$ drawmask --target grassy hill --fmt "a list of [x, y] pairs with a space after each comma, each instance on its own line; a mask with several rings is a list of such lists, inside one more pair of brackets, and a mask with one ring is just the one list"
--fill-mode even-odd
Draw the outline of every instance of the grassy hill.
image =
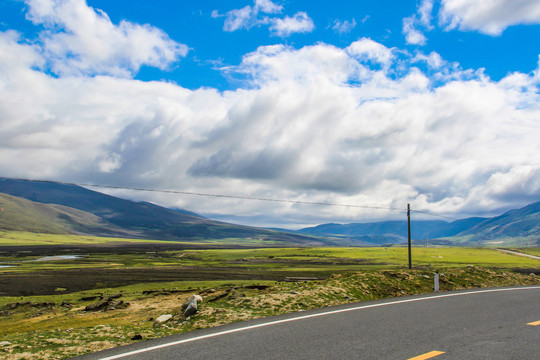
[[536, 202], [519, 209], [509, 211], [499, 216], [487, 220], [464, 232], [459, 235], [473, 235], [472, 239], [479, 240], [484, 239], [486, 240], [504, 237], [515, 237], [540, 236], [540, 202]]
[[0, 193], [0, 229], [11, 231], [25, 231], [50, 234], [66, 234], [89, 233], [104, 236], [113, 234], [127, 236], [132, 236], [137, 235], [133, 232], [129, 232], [113, 225], [93, 214], [60, 205], [50, 204], [42, 204], [34, 202], [21, 198]]
[[145, 202], [140, 203], [114, 197], [77, 186], [53, 183], [12, 180], [0, 180], [0, 193], [11, 194], [9, 198], [4, 195], [6, 206], [9, 210], [9, 218], [2, 216], [1, 229], [65, 234], [66, 233], [79, 233], [92, 235], [178, 241], [197, 241], [211, 239], [247, 238], [260, 240], [261, 244], [266, 243], [316, 245], [332, 244], [328, 240], [297, 234], [291, 234], [251, 227], [231, 224], [211, 220], [187, 211], [169, 209], [153, 204]]
[[5, 194], [0, 194], [0, 228], [5, 230], [26, 231], [45, 233], [51, 233], [66, 234], [70, 231], [57, 223], [59, 212], [51, 206], [31, 202], [25, 199], [15, 197]]
[[500, 243], [511, 246], [540, 246], [540, 202], [536, 202], [519, 209], [511, 210], [499, 216], [488, 219], [469, 229], [457, 235], [453, 240], [461, 242], [466, 245], [475, 244], [479, 245]]

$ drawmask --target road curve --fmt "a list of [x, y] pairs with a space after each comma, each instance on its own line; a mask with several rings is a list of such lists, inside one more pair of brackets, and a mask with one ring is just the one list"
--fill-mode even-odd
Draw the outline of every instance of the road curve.
[[540, 359], [540, 286], [460, 291], [398, 298], [358, 303], [255, 320], [186, 333], [108, 350], [75, 358], [79, 360], [107, 360], [120, 359], [131, 360], [154, 359], [362, 359], [430, 359]]
[[538, 260], [540, 260], [540, 257], [538, 256], [527, 254], [520, 252], [503, 249], [496, 249], [499, 251], [504, 252], [515, 255], [520, 256], [522, 256], [532, 258]]

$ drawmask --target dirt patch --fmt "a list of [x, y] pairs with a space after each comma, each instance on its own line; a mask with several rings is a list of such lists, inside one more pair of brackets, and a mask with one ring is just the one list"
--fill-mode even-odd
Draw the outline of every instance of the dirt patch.
[[277, 273], [270, 271], [248, 271], [242, 268], [182, 267], [168, 267], [125, 268], [121, 269], [99, 268], [83, 269], [66, 269], [59, 271], [37, 271], [30, 273], [4, 273], [0, 278], [0, 296], [20, 296], [49, 295], [56, 294], [55, 290], [60, 287], [65, 288], [67, 293], [100, 288], [112, 288], [120, 286], [142, 283], [157, 282], [187, 281], [224, 280], [281, 280], [289, 274], [283, 273]]
[[515, 272], [525, 274], [535, 274], [536, 276], [540, 276], [540, 269], [526, 268], [517, 268], [512, 270]]
[[111, 243], [104, 244], [87, 245], [45, 245], [23, 246], [0, 246], [0, 256], [42, 256], [63, 255], [82, 254], [99, 251], [99, 253], [108, 254], [136, 254], [148, 252], [179, 251], [184, 250], [224, 249], [249, 249], [270, 248], [274, 247], [278, 248], [281, 246], [263, 245], [265, 246], [230, 244], [178, 243]]
[[252, 269], [241, 267], [198, 267], [163, 266], [157, 267], [107, 268], [87, 268], [44, 271], [36, 271], [29, 273], [3, 273], [0, 277], [0, 296], [21, 296], [50, 295], [57, 294], [57, 288], [67, 289], [62, 293], [68, 293], [103, 288], [109, 288], [142, 283], [182, 281], [234, 280], [261, 280], [282, 281], [288, 277], [311, 277], [315, 275], [319, 278], [325, 278], [331, 275], [320, 271], [295, 271], [293, 267], [290, 271], [274, 271], [270, 269]]

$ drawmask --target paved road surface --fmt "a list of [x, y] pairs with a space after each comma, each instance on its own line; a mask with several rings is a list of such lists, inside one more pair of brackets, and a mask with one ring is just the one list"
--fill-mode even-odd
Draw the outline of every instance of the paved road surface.
[[128, 360], [155, 359], [314, 359], [444, 359], [540, 359], [540, 286], [530, 287], [491, 289], [442, 293], [425, 296], [415, 296], [352, 304], [313, 311], [309, 311], [218, 327], [135, 344], [77, 358], [81, 360], [99, 359], [103, 360], [124, 359]]
[[499, 251], [508, 253], [516, 255], [521, 256], [532, 258], [538, 260], [540, 260], [540, 257], [538, 256], [527, 254], [519, 252], [503, 249], [496, 249]]

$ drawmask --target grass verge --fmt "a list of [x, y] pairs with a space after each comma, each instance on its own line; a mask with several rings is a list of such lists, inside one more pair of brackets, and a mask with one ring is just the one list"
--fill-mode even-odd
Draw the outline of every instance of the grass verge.
[[[415, 270], [401, 269], [367, 271], [344, 274], [336, 274], [324, 280], [304, 282], [236, 281], [174, 282], [155, 284], [140, 284], [110, 289], [93, 290], [68, 294], [26, 297], [5, 297], [0, 300], [0, 342], [5, 341], [9, 342], [0, 348], [0, 357], [7, 360], [34, 359], [64, 359], [86, 353], [132, 343], [136, 335], [145, 340], [213, 326], [291, 312], [347, 303], [431, 292], [433, 288], [433, 268]], [[533, 274], [517, 273], [509, 270], [480, 267], [470, 265], [456, 268], [440, 268], [441, 291], [498, 286], [540, 285], [540, 277]], [[197, 314], [187, 319], [180, 313], [180, 306], [187, 297], [194, 293], [202, 295], [204, 301]], [[111, 295], [128, 307], [97, 311], [85, 311], [85, 307]], [[172, 314], [173, 318], [163, 326], [153, 327], [153, 320], [163, 314]]]

